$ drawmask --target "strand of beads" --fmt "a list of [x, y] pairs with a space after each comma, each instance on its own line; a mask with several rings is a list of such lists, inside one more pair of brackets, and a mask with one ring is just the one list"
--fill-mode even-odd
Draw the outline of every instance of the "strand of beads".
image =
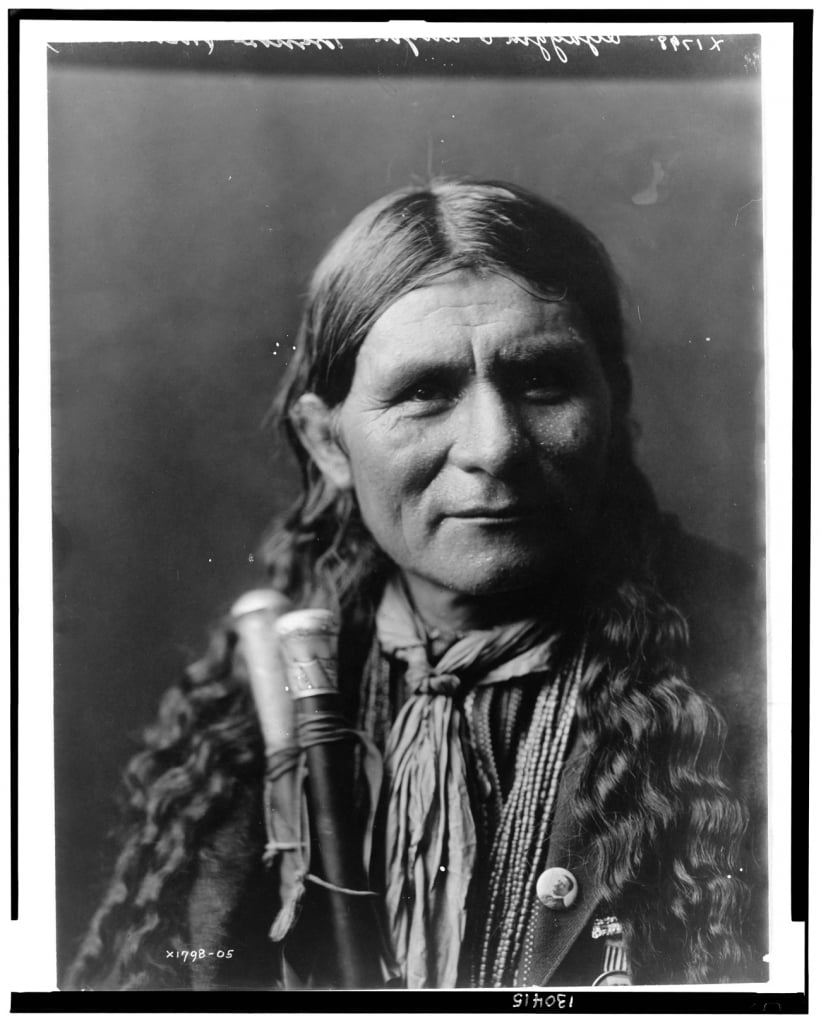
[[504, 696], [506, 698], [502, 709], [503, 751], [510, 751], [513, 746], [514, 738], [519, 712], [523, 699], [523, 690], [521, 686], [516, 685], [509, 688]]
[[551, 687], [541, 694], [531, 726], [524, 740], [525, 757], [522, 769], [516, 781], [516, 799], [512, 801], [508, 818], [510, 828], [504, 836], [508, 865], [505, 875], [509, 880], [505, 887], [504, 899], [501, 909], [501, 940], [493, 967], [492, 980], [493, 985], [501, 985], [519, 945], [524, 913], [528, 902], [527, 883], [527, 864], [536, 854], [534, 842], [542, 795], [545, 754], [553, 745], [553, 728], [560, 692], [563, 688], [559, 680], [559, 685]]
[[[495, 972], [491, 967], [491, 953], [493, 965], [497, 967], [505, 961], [509, 932], [506, 927], [511, 901], [515, 901], [515, 892], [517, 888], [516, 867], [513, 862], [517, 829], [516, 825], [522, 822], [522, 814], [526, 819], [526, 809], [522, 807], [523, 789], [517, 783], [524, 780], [527, 769], [527, 755], [529, 744], [523, 742], [517, 752], [515, 781], [505, 805], [504, 814], [491, 851], [491, 873], [489, 889], [489, 902], [488, 925], [484, 931], [479, 968], [479, 982], [483, 985], [495, 983]], [[542, 691], [537, 702], [532, 722], [541, 722], [544, 715], [546, 691]]]
[[[542, 851], [546, 848], [552, 816], [560, 779], [561, 769], [566, 755], [575, 718], [575, 710], [579, 691], [582, 683], [584, 664], [584, 649], [577, 662], [571, 687], [562, 710], [555, 741], [552, 745], [549, 754], [549, 760], [545, 768], [544, 777], [548, 784], [543, 799], [544, 813], [541, 817], [535, 844], [535, 851]], [[535, 889], [537, 877], [543, 866], [536, 855], [532, 860], [525, 891], [531, 894]], [[533, 951], [531, 946], [529, 953], [521, 961], [513, 984], [521, 983], [521, 979], [527, 976]], [[520, 935], [528, 932], [535, 903], [531, 900], [526, 903]], [[520, 946], [514, 951], [514, 963], [519, 961]]]
[[519, 888], [516, 901], [508, 911], [512, 916], [510, 932], [511, 938], [504, 965], [500, 965], [499, 982], [509, 967], [517, 962], [529, 921], [529, 913], [533, 905], [532, 865], [538, 864], [543, 850], [539, 843], [540, 826], [547, 816], [552, 818], [552, 808], [561, 765], [559, 753], [560, 741], [557, 730], [566, 705], [566, 687], [563, 682], [561, 695], [557, 694], [546, 709], [540, 738], [535, 737], [532, 746], [534, 756], [527, 783], [527, 830], [517, 848], [519, 867]]
[[491, 713], [493, 692], [490, 687], [472, 691], [475, 697], [472, 721], [475, 731], [475, 746], [490, 784], [490, 794], [491, 802], [489, 819], [494, 829], [498, 826], [502, 810], [502, 796], [500, 775], [493, 749], [491, 726]]
[[554, 722], [561, 688], [561, 683], [543, 690], [538, 699], [533, 719], [523, 741], [524, 761], [511, 792], [510, 809], [506, 816], [509, 827], [509, 838], [505, 837], [508, 850], [509, 869], [505, 872], [506, 888], [502, 911], [505, 924], [499, 958], [505, 963], [519, 927], [515, 924], [512, 930], [508, 925], [520, 902], [525, 889], [527, 857], [531, 855], [539, 805], [544, 747], [550, 749]]
[[517, 751], [515, 779], [505, 803], [501, 822], [491, 851], [490, 902], [476, 978], [479, 984], [501, 986], [512, 971], [523, 945], [529, 923], [535, 872], [539, 866], [539, 855], [543, 853], [572, 721], [583, 658], [583, 653], [573, 671], [564, 673], [551, 685], [545, 686], [539, 694], [530, 725]]

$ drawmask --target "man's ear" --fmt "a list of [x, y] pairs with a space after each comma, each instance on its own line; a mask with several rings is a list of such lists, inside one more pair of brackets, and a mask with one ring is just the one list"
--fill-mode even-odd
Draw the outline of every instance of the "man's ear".
[[339, 445], [333, 423], [333, 414], [322, 399], [311, 392], [302, 396], [293, 406], [290, 413], [291, 421], [303, 445], [327, 481], [339, 490], [349, 490], [352, 486], [352, 477], [349, 461], [345, 453]]

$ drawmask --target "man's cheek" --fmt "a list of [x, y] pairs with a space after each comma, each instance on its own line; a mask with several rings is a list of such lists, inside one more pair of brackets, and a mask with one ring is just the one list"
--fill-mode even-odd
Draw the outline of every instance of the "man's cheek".
[[362, 518], [367, 528], [380, 544], [389, 544], [400, 529], [402, 518], [400, 501], [387, 486], [380, 486], [378, 482], [373, 482], [368, 486], [357, 490], [358, 502]]

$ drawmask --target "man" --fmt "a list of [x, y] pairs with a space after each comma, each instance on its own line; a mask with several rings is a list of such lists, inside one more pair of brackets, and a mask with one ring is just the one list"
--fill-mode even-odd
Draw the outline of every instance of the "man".
[[[331, 607], [340, 617], [340, 678], [350, 717], [381, 751], [384, 767], [377, 819], [368, 836], [372, 873], [400, 983], [412, 987], [683, 982], [759, 978], [762, 927], [763, 702], [752, 583], [733, 559], [687, 537], [660, 511], [633, 459], [629, 418], [630, 391], [616, 278], [600, 242], [567, 214], [513, 185], [456, 181], [396, 192], [363, 211], [332, 246], [314, 275], [295, 352], [277, 409], [303, 470], [303, 493], [264, 546], [272, 586], [299, 607]], [[261, 866], [263, 748], [249, 691], [244, 652], [230, 623], [210, 654], [169, 698], [147, 748], [132, 767], [135, 820], [106, 902], [96, 917], [72, 978], [100, 978], [99, 987], [277, 984], [277, 958], [266, 934], [287, 857], [274, 856]], [[289, 964], [301, 984], [323, 984], [335, 956], [317, 918], [322, 886], [307, 885], [300, 919], [276, 926]], [[185, 946], [235, 949], [233, 955], [182, 967], [158, 952]]]

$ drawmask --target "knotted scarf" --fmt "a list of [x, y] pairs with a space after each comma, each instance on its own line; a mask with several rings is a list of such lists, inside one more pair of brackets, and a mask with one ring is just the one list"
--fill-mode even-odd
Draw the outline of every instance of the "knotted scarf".
[[391, 728], [385, 751], [386, 784], [388, 788], [386, 828], [386, 903], [396, 959], [409, 987], [456, 987], [460, 954], [465, 933], [468, 891], [475, 867], [477, 839], [470, 801], [465, 755], [462, 744], [462, 709], [455, 697], [473, 688], [540, 672], [546, 668], [553, 641], [551, 628], [543, 621], [531, 619], [493, 629], [472, 631], [458, 639], [433, 666], [429, 663], [424, 627], [400, 582], [392, 581], [387, 587], [377, 614], [377, 633], [382, 651], [407, 663], [406, 681], [410, 695]]

